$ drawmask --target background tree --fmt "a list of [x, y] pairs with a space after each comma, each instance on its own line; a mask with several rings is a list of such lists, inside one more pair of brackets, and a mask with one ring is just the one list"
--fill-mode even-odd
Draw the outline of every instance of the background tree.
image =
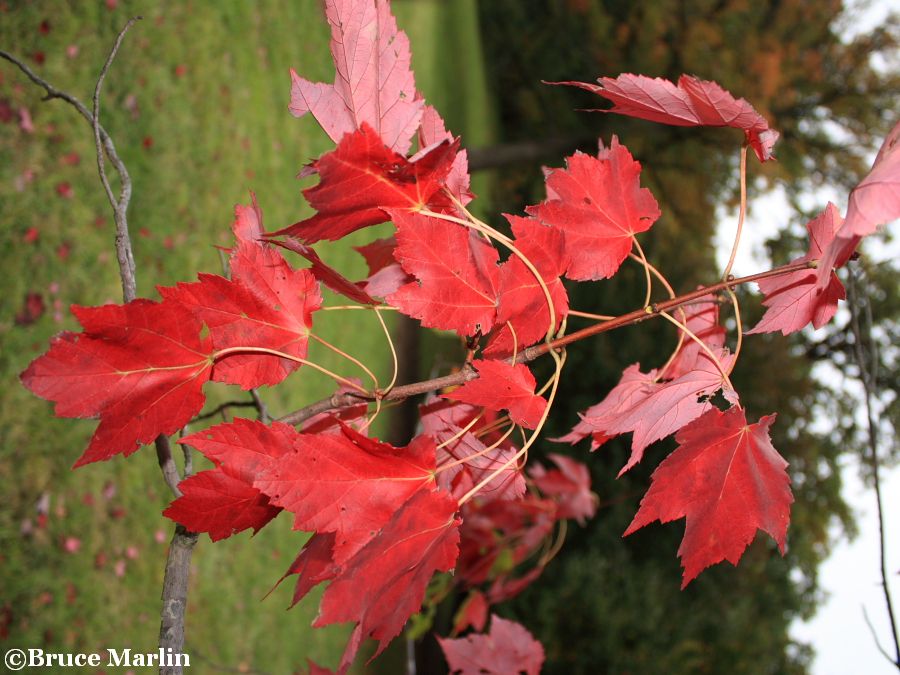
[[[783, 185], [798, 208], [797, 196], [825, 183], [853, 186], [868, 167], [873, 146], [897, 120], [893, 100], [900, 83], [900, 72], [872, 66], [897, 48], [900, 32], [896, 16], [847, 43], [844, 37], [857, 12], [842, 3], [768, 2], [749, 3], [678, 0], [642, 3], [577, 0], [549, 5], [538, 1], [500, 0], [479, 5], [491, 85], [505, 94], [498, 101], [502, 141], [513, 144], [528, 140], [530, 150], [552, 166], [555, 147], [542, 152], [528, 138], [568, 139], [589, 152], [594, 138], [618, 134], [633, 147], [664, 215], [650, 245], [678, 290], [693, 287], [716, 267], [708, 246], [724, 210], [716, 206], [734, 198], [737, 157], [716, 129], [701, 133], [575, 110], [602, 107], [596, 98], [580, 91], [540, 85], [536, 80], [559, 81], [635, 72], [672, 79], [684, 72], [711, 78], [752, 101], [783, 134], [777, 150], [778, 162], [752, 166], [751, 183], [757, 193]], [[753, 561], [738, 569], [716, 569], [684, 594], [673, 590], [679, 570], [666, 555], [681, 537], [681, 527], [665, 526], [621, 539], [648, 480], [650, 469], [612, 478], [627, 456], [627, 441], [613, 440], [592, 455], [590, 466], [602, 509], [584, 530], [572, 531], [556, 565], [515, 601], [515, 617], [540, 616], [536, 634], [548, 648], [548, 672], [804, 672], [809, 663], [809, 649], [791, 642], [787, 629], [794, 618], [811, 616], [819, 599], [815, 570], [830, 548], [834, 521], [851, 533], [854, 527], [841, 497], [839, 461], [844, 452], [864, 452], [846, 394], [835, 389], [824, 395], [813, 382], [814, 363], [824, 357], [846, 365], [852, 344], [843, 318], [822, 339], [805, 334], [748, 341], [736, 376], [749, 405], [779, 409], [777, 442], [787, 447], [796, 489], [790, 547], [786, 559], [770, 557], [765, 541], [757, 541]], [[574, 417], [617, 382], [619, 364], [648, 359], [659, 340], [673, 340], [669, 327], [658, 325], [652, 329], [612, 335], [570, 356], [570, 365], [584, 376], [566, 382], [555, 421], [560, 436]], [[865, 263], [879, 279], [877, 291], [869, 288], [879, 322], [883, 385], [897, 395], [890, 338], [896, 331], [897, 269], [888, 263]], [[534, 165], [522, 163], [499, 170], [495, 198], [501, 212], [540, 198], [544, 181]], [[575, 306], [625, 309], [641, 285], [641, 270], [635, 265], [601, 287], [572, 295]], [[787, 237], [773, 249], [775, 263], [801, 255], [802, 244]], [[821, 432], [824, 416], [839, 420], [846, 433]], [[650, 451], [659, 460], [674, 446], [660, 443]], [[797, 213], [797, 232], [813, 213]], [[846, 412], [832, 418], [835, 406]]]

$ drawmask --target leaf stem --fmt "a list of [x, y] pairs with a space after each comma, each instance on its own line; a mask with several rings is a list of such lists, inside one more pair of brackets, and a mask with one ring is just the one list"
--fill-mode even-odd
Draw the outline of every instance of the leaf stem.
[[729, 372], [733, 371], [742, 348], [743, 340], [743, 331], [742, 318], [738, 299], [732, 288], [726, 288], [726, 292], [729, 296], [735, 312], [736, 330], [737, 335], [733, 361]]
[[309, 337], [333, 352], [338, 355], [348, 360], [357, 366], [365, 372], [373, 382], [374, 387], [377, 389], [379, 385], [377, 377], [374, 374], [367, 366], [357, 359], [314, 333], [310, 332]]
[[537, 425], [532, 434], [518, 451], [502, 465], [493, 471], [467, 492], [459, 501], [460, 506], [472, 498], [499, 475], [517, 462], [521, 458], [526, 456], [529, 449], [536, 441], [547, 419], [557, 392], [564, 360], [555, 348], [549, 352], [555, 363], [555, 370], [550, 393], [547, 399], [547, 404]]
[[652, 294], [652, 283], [650, 266], [645, 254], [636, 236], [632, 235], [632, 241], [639, 254], [638, 260], [642, 265], [644, 269], [646, 284], [646, 291], [643, 306], [646, 307], [650, 305]]
[[607, 321], [617, 318], [612, 315], [603, 315], [580, 311], [569, 308], [568, 315], [577, 317], [590, 319], [598, 321]]
[[683, 323], [679, 321], [666, 312], [660, 312], [661, 316], [678, 327], [690, 338], [697, 343], [701, 350], [711, 359], [730, 390], [735, 391], [729, 377], [729, 373], [722, 366], [719, 360], [706, 344], [692, 331]]
[[467, 216], [468, 220], [445, 214], [436, 213], [426, 209], [420, 212], [423, 215], [453, 222], [475, 230], [500, 243], [521, 260], [534, 277], [542, 291], [548, 308], [549, 316], [549, 326], [547, 332], [548, 337], [553, 335], [556, 327], [556, 313], [554, 303], [545, 281], [530, 259], [516, 247], [512, 240], [474, 216], [459, 202], [454, 199], [459, 207]]
[[740, 204], [739, 217], [734, 241], [728, 262], [723, 272], [722, 279], [727, 280], [731, 273], [732, 268], [735, 261], [741, 237], [743, 224], [745, 219], [747, 204], [747, 190], [746, 186], [747, 170], [747, 154], [748, 146], [746, 140], [742, 145], [740, 152]]
[[348, 387], [356, 390], [368, 398], [370, 394], [365, 388], [349, 379], [335, 373], [311, 361], [289, 354], [268, 348], [247, 346], [241, 346], [239, 347], [231, 347], [220, 350], [212, 354], [211, 359], [217, 361], [228, 356], [239, 354], [264, 354], [278, 357], [293, 361], [302, 365], [305, 365], [317, 370], [330, 377], [336, 381]]
[[473, 459], [480, 457], [494, 450], [510, 436], [516, 428], [516, 424], [510, 424], [509, 427], [499, 439], [482, 450], [439, 466], [435, 472], [437, 474], [461, 464], [465, 464]]

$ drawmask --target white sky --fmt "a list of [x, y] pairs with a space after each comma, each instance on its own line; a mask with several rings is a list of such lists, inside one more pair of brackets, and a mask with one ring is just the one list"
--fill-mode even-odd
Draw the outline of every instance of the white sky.
[[[839, 540], [831, 555], [820, 568], [820, 587], [827, 595], [816, 616], [809, 622], [796, 621], [790, 630], [794, 637], [813, 646], [817, 654], [812, 669], [813, 675], [887, 675], [898, 672], [879, 652], [863, 614], [864, 607], [882, 645], [892, 655], [894, 650], [880, 578], [878, 535], [874, 492], [860, 481], [858, 460], [849, 458], [843, 467], [844, 497], [855, 513], [859, 529], [859, 536], [850, 543], [845, 537]], [[782, 193], [777, 190], [751, 203], [734, 272], [738, 276], [752, 273], [768, 268], [763, 243], [789, 222], [791, 211]], [[887, 569], [896, 612], [900, 612], [900, 476], [900, 469], [882, 470], [882, 491], [887, 539]], [[717, 243], [721, 266], [728, 260], [737, 215], [722, 213]], [[874, 0], [863, 20], [854, 24], [854, 31], [863, 31], [876, 24], [894, 6], [894, 0]], [[847, 195], [823, 193], [814, 197], [824, 206], [826, 199], [833, 199], [845, 213]], [[883, 439], [884, 445], [892, 439]]]

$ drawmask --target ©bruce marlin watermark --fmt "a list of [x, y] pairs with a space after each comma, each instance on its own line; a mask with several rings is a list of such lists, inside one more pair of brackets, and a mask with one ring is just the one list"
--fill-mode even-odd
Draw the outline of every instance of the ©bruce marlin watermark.
[[26, 650], [18, 649], [10, 649], [5, 653], [4, 662], [9, 671], [17, 671], [26, 667], [33, 668], [45, 667], [49, 668], [118, 667], [128, 668], [151, 667], [191, 667], [189, 654], [175, 652], [170, 648], [159, 648], [156, 652], [144, 653], [135, 651], [129, 648], [121, 649], [107, 648], [104, 653], [71, 653], [49, 652], [42, 649], [32, 648]]

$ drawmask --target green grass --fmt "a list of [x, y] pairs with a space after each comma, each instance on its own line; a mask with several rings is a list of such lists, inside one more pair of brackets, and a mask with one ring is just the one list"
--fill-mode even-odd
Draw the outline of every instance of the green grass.
[[[0, 512], [0, 644], [82, 651], [112, 647], [151, 651], [156, 643], [162, 570], [171, 524], [159, 515], [169, 500], [152, 449], [71, 472], [96, 423], [54, 418], [51, 405], [25, 392], [15, 378], [59, 330], [78, 329], [67, 307], [121, 301], [111, 213], [97, 178], [90, 129], [70, 107], [58, 101], [40, 102], [41, 92], [6, 62], [0, 62], [0, 99], [31, 112], [36, 132], [23, 133], [16, 121], [0, 125], [0, 345], [0, 481], [5, 503]], [[135, 191], [129, 213], [141, 296], [156, 297], [154, 285], [193, 279], [197, 271], [220, 272], [219, 246], [229, 246], [233, 204], [249, 202], [248, 190], [255, 190], [269, 229], [276, 229], [309, 214], [294, 176], [304, 163], [332, 147], [311, 119], [296, 120], [287, 112], [290, 66], [312, 79], [331, 80], [327, 27], [316, 1], [138, 3], [121, 1], [113, 11], [103, 3], [13, 3], [0, 20], [0, 47], [26, 59], [43, 78], [88, 102], [99, 70], [120, 27], [133, 13], [145, 16], [130, 32], [104, 86], [102, 117], [132, 175]], [[245, 534], [213, 546], [204, 537], [195, 551], [187, 629], [189, 650], [199, 673], [212, 669], [208, 663], [288, 673], [309, 658], [334, 666], [342, 648], [346, 626], [314, 631], [308, 628], [316, 610], [316, 596], [285, 614], [292, 588], [288, 583], [260, 603], [303, 543], [283, 516], [252, 539]], [[409, 0], [395, 3], [400, 23], [411, 34], [418, 85], [446, 116], [450, 128], [476, 145], [491, 140], [490, 108], [474, 26], [476, 0]], [[390, 366], [383, 336], [373, 319], [332, 312], [317, 315], [316, 332], [371, 364], [385, 380]], [[326, 378], [303, 370], [280, 389], [262, 392], [276, 415], [328, 393], [332, 386]], [[343, 243], [321, 248], [324, 258], [357, 278], [365, 271], [361, 259]], [[28, 293], [40, 293], [47, 309], [33, 324], [16, 321]], [[334, 355], [314, 349], [311, 356], [327, 367], [357, 376]], [[354, 235], [349, 243], [363, 243], [388, 231], [386, 226]], [[209, 387], [210, 402], [236, 395], [224, 387]], [[68, 200], [56, 192], [60, 184], [69, 183], [75, 196]], [[40, 524], [37, 505], [50, 501], [45, 523]], [[77, 552], [65, 552], [66, 537], [81, 541]], [[77, 46], [77, 56], [66, 56], [69, 45]]]

